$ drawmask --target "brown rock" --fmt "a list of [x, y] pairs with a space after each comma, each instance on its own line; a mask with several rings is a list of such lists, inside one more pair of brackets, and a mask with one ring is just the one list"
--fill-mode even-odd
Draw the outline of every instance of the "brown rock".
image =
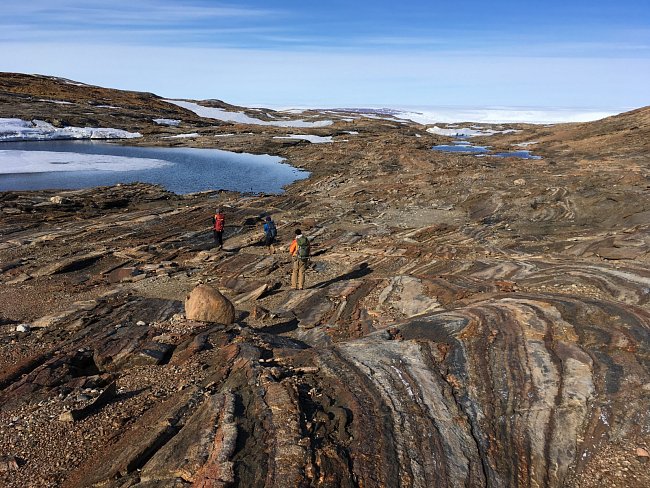
[[623, 260], [628, 259], [632, 260], [644, 254], [644, 250], [636, 248], [626, 248], [606, 247], [602, 247], [598, 249], [597, 254], [601, 257], [608, 260]]
[[13, 456], [2, 456], [0, 459], [0, 472], [5, 473], [3, 472], [17, 471], [20, 466], [18, 460]]
[[255, 305], [251, 310], [250, 314], [251, 318], [255, 319], [256, 320], [263, 320], [269, 317], [269, 310], [259, 305]]
[[190, 320], [196, 320], [206, 322], [213, 322], [227, 324], [233, 324], [235, 317], [235, 309], [232, 303], [217, 290], [209, 285], [202, 284], [196, 287], [187, 297], [185, 303], [185, 309], [186, 317]]
[[126, 281], [140, 273], [138, 269], [134, 267], [124, 267], [111, 271], [107, 276], [107, 278], [110, 283], [117, 283], [122, 281]]
[[501, 280], [497, 280], [496, 282], [495, 280], [495, 284], [499, 289], [499, 291], [504, 292], [512, 292], [517, 291], [517, 284], [511, 281]]

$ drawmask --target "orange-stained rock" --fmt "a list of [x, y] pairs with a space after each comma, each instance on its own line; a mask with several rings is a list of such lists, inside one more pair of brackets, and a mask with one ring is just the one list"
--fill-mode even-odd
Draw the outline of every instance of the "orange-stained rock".
[[233, 324], [235, 317], [235, 309], [232, 303], [217, 290], [209, 285], [201, 284], [194, 289], [187, 297], [185, 303], [185, 309], [186, 317], [190, 320], [194, 320], [227, 324]]

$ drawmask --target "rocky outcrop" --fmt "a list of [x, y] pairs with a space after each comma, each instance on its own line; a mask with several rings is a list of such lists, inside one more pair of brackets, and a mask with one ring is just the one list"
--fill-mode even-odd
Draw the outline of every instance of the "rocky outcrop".
[[[198, 137], [197, 143], [244, 151], [278, 152], [313, 172], [311, 179], [293, 184], [284, 195], [241, 195], [219, 192], [180, 196], [146, 184], [72, 191], [0, 193], [0, 484], [12, 488], [27, 486], [149, 487], [216, 486], [313, 486], [324, 487], [435, 486], [642, 487], [650, 485], [646, 459], [650, 441], [650, 293], [647, 156], [634, 156], [598, 136], [577, 152], [582, 136], [616, 130], [619, 119], [596, 126], [520, 127], [525, 132], [497, 136], [494, 146], [546, 134], [550, 139], [534, 148], [544, 160], [490, 159], [430, 152], [435, 137], [419, 126], [375, 119], [354, 119], [333, 125], [347, 143], [276, 145], [264, 131], [246, 129], [233, 138]], [[290, 289], [291, 261], [286, 249], [297, 226], [304, 230], [313, 243], [305, 290]], [[216, 204], [227, 210], [228, 223], [224, 250], [214, 248], [208, 219]], [[280, 232], [277, 252], [269, 256], [258, 221], [271, 212]], [[226, 319], [200, 310], [209, 300], [184, 301], [195, 290], [222, 298], [210, 313], [226, 310]], [[569, 151], [558, 153], [553, 137], [563, 137]]]

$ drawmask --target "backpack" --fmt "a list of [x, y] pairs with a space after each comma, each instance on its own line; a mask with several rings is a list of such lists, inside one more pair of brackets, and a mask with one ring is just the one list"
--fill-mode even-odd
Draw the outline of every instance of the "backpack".
[[310, 245], [309, 241], [306, 237], [302, 236], [297, 241], [297, 255], [300, 259], [305, 260], [309, 257], [310, 253]]
[[275, 239], [277, 236], [277, 229], [274, 222], [272, 221], [268, 221], [267, 224], [267, 232], [270, 236], [271, 238]]

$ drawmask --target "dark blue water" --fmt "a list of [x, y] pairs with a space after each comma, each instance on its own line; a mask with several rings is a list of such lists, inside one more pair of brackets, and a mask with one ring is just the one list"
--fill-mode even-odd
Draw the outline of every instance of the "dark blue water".
[[524, 150], [512, 151], [508, 152], [490, 153], [489, 146], [475, 146], [464, 140], [457, 140], [452, 141], [452, 145], [437, 145], [432, 147], [433, 150], [454, 153], [461, 153], [483, 155], [494, 157], [516, 157], [522, 159], [542, 159], [541, 156], [536, 156], [531, 154], [530, 151]]
[[0, 190], [77, 189], [133, 182], [137, 181], [158, 184], [173, 192], [181, 194], [209, 190], [224, 189], [245, 192], [279, 193], [285, 185], [308, 177], [309, 173], [281, 162], [282, 158], [276, 156], [241, 154], [214, 149], [133, 147], [89, 141], [45, 141], [41, 142], [14, 142], [0, 143], [0, 150], [41, 151], [67, 152], [81, 154], [95, 154], [164, 160], [172, 164], [165, 167], [124, 171], [63, 171], [57, 172], [0, 174]]
[[473, 146], [469, 144], [462, 144], [458, 143], [453, 145], [441, 145], [433, 146], [432, 149], [438, 151], [460, 153], [486, 153], [490, 151], [487, 148], [482, 146]]
[[532, 155], [529, 151], [523, 150], [515, 151], [505, 152], [490, 154], [490, 156], [499, 157], [515, 157], [523, 159], [542, 159], [541, 156]]

